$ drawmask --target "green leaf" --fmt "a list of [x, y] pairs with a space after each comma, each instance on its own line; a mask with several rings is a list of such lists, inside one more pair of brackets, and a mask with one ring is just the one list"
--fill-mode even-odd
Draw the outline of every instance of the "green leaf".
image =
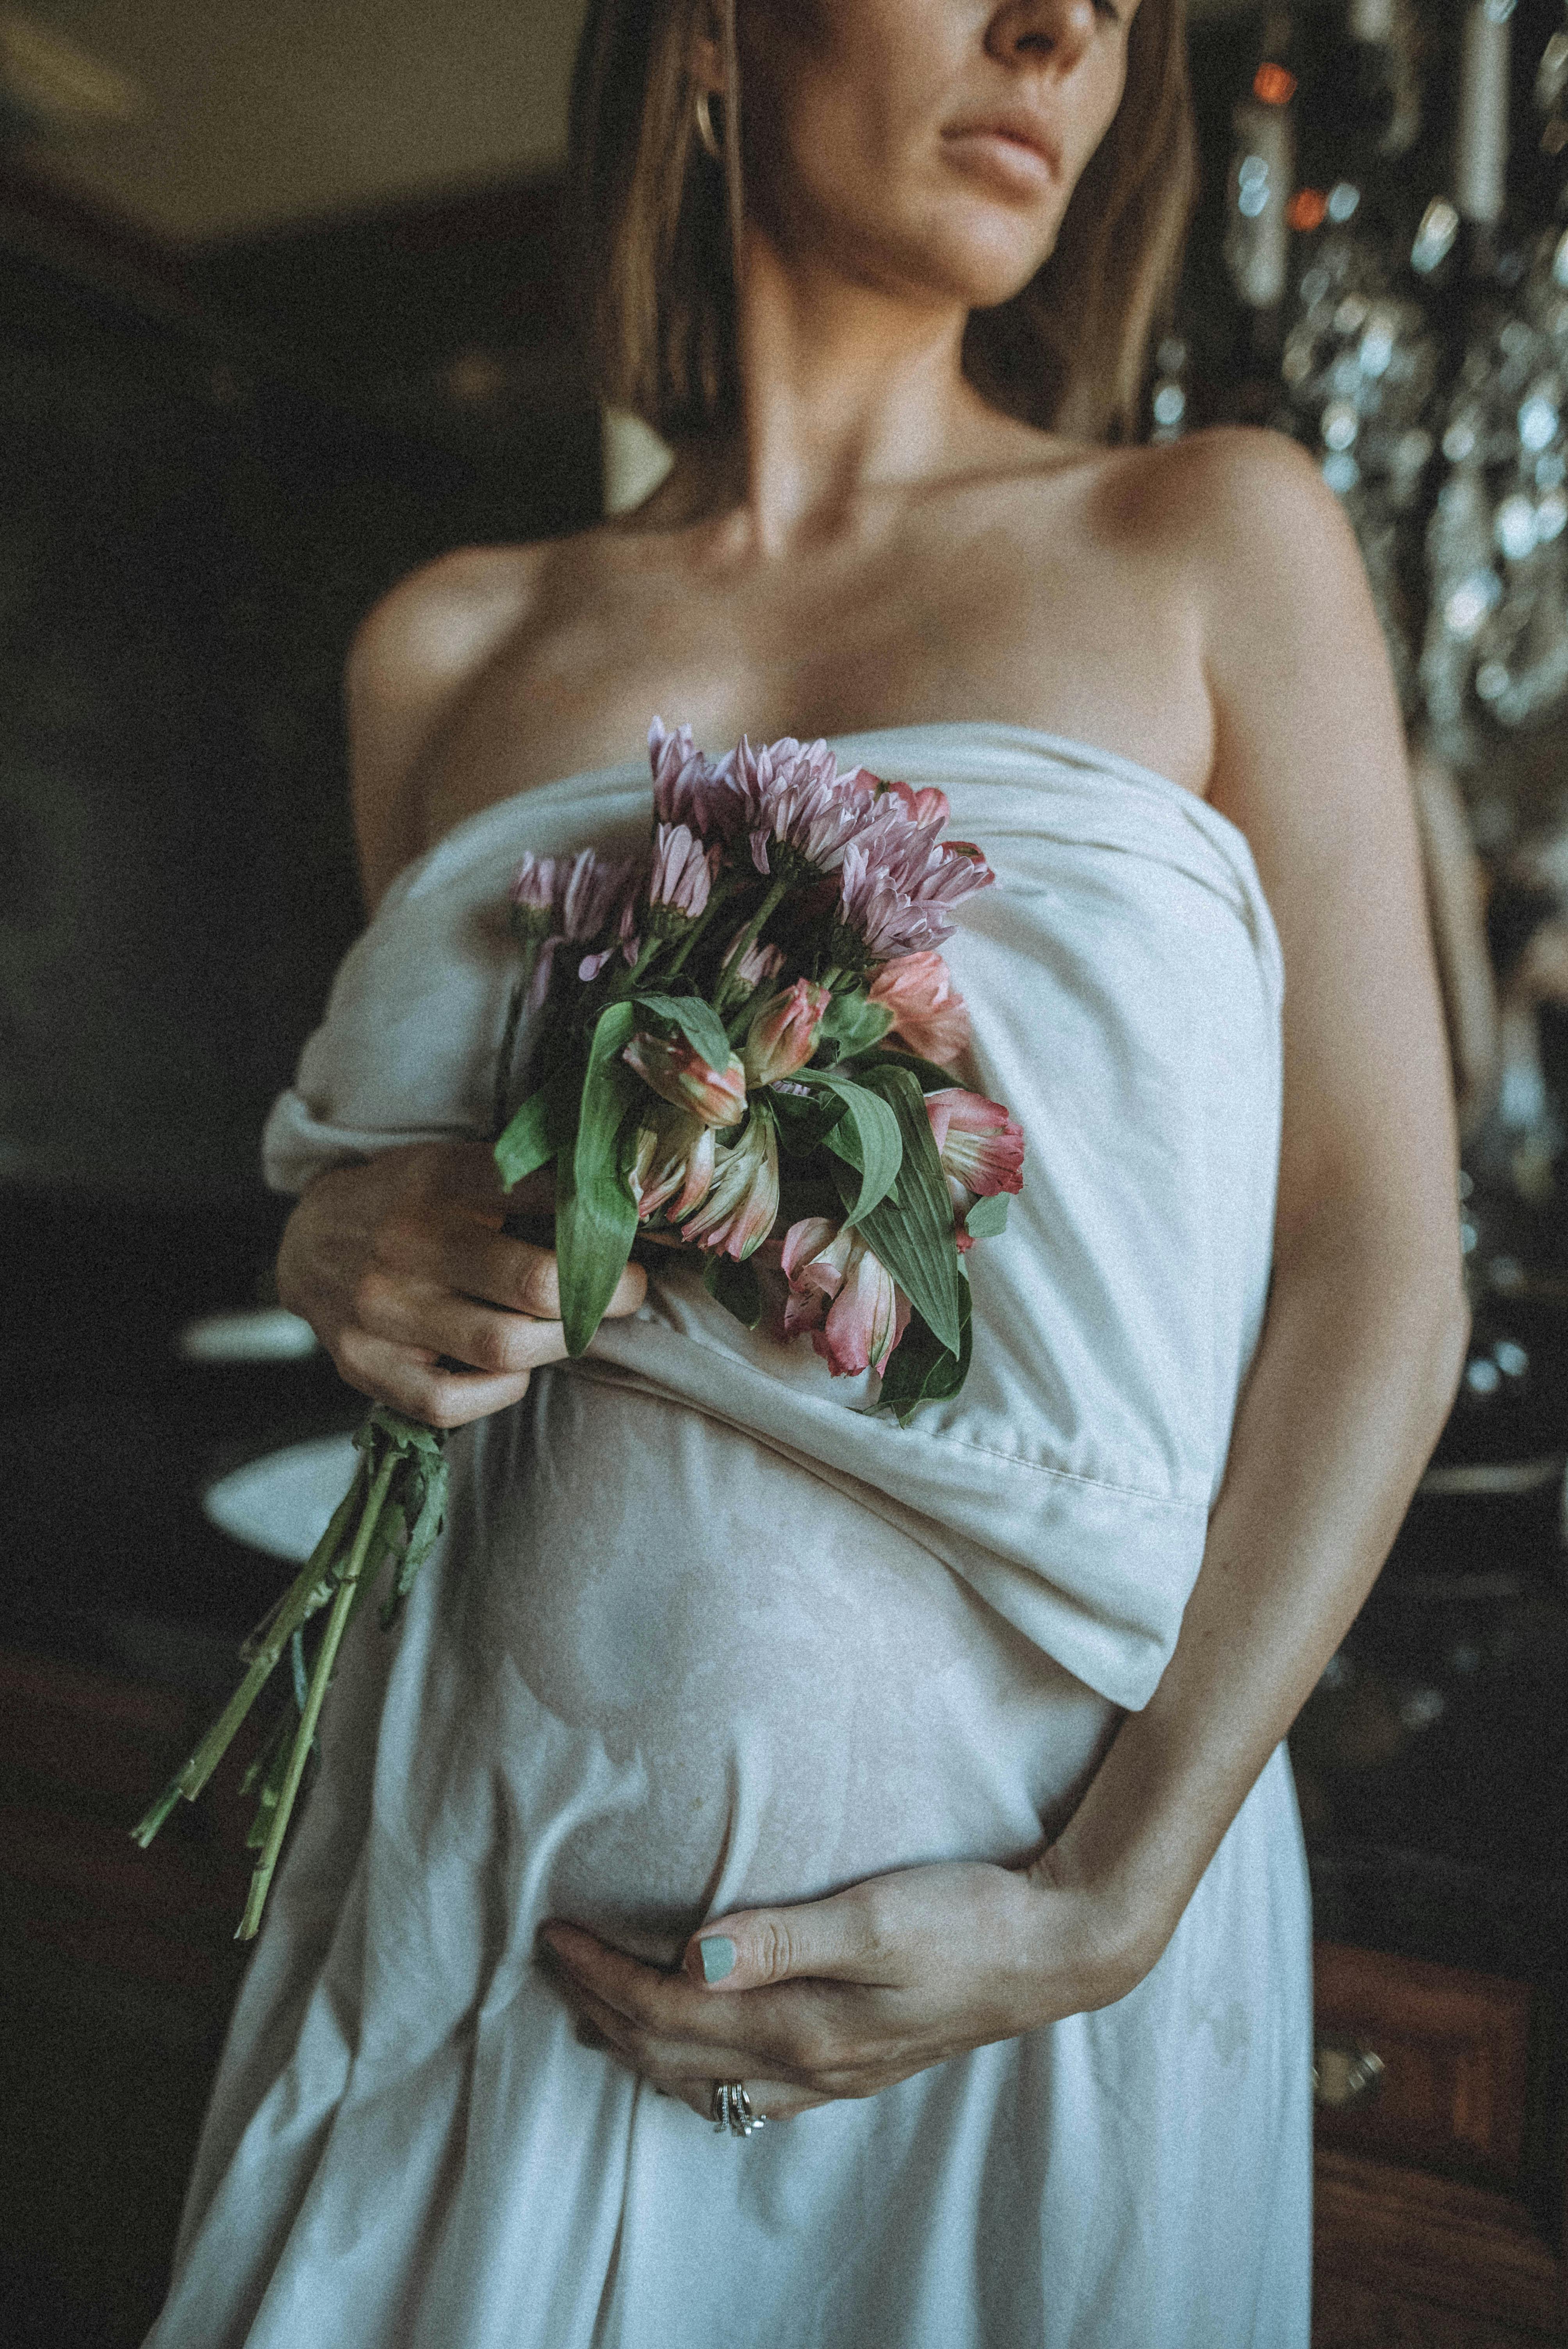
[[954, 1072], [919, 1056], [898, 1050], [874, 1048], [857, 1058], [851, 1073], [863, 1082], [872, 1070], [884, 1067], [902, 1070], [915, 1076], [923, 1092], [951, 1089], [960, 1082]]
[[715, 1254], [703, 1270], [704, 1284], [721, 1305], [748, 1330], [755, 1330], [761, 1319], [763, 1307], [761, 1284], [751, 1262], [736, 1262], [721, 1253]]
[[717, 1012], [698, 996], [682, 997], [660, 993], [639, 994], [634, 999], [638, 1008], [676, 1026], [709, 1067], [721, 1072], [727, 1066], [732, 1050], [729, 1039]]
[[562, 1314], [568, 1353], [574, 1359], [583, 1353], [593, 1336], [629, 1257], [637, 1225], [636, 1206], [620, 1166], [617, 1137], [635, 1082], [618, 1058], [633, 1034], [635, 1014], [631, 1002], [608, 1005], [595, 1025], [583, 1086], [581, 1111], [574, 1146], [557, 1157], [556, 1231]]
[[864, 994], [858, 991], [835, 997], [821, 1022], [819, 1036], [838, 1047], [840, 1058], [847, 1059], [879, 1043], [892, 1024], [892, 1013], [883, 1006], [871, 1003]]
[[851, 1215], [869, 1243], [945, 1349], [956, 1357], [961, 1341], [958, 1263], [951, 1198], [917, 1079], [909, 1070], [886, 1064], [857, 1072], [895, 1117], [903, 1144], [897, 1203], [885, 1200], [871, 1211]]
[[387, 1444], [403, 1453], [417, 1452], [429, 1457], [441, 1457], [446, 1443], [445, 1432], [414, 1419], [387, 1405], [377, 1404], [353, 1437], [356, 1445], [372, 1455], [377, 1466]]
[[434, 1547], [443, 1526], [448, 1494], [449, 1468], [445, 1458], [430, 1463], [410, 1463], [404, 1472], [406, 1485], [394, 1485], [408, 1532], [391, 1589], [379, 1612], [383, 1630], [392, 1630], [418, 1573]]
[[859, 1185], [844, 1191], [847, 1221], [863, 1224], [865, 1217], [889, 1198], [899, 1177], [904, 1151], [897, 1112], [879, 1093], [832, 1071], [807, 1070], [798, 1072], [797, 1080], [826, 1092], [843, 1104], [845, 1113], [823, 1138], [825, 1147], [860, 1174]]
[[494, 1156], [504, 1187], [508, 1190], [551, 1160], [571, 1139], [577, 1096], [576, 1072], [567, 1065], [521, 1104], [494, 1144]]
[[824, 1145], [828, 1135], [845, 1115], [845, 1102], [821, 1087], [808, 1096], [781, 1091], [776, 1086], [769, 1090], [781, 1150], [803, 1157]]
[[956, 1354], [942, 1345], [921, 1314], [913, 1311], [908, 1327], [889, 1361], [881, 1384], [880, 1401], [894, 1411], [902, 1425], [907, 1425], [921, 1402], [950, 1399], [959, 1392], [968, 1372], [972, 1352], [972, 1313], [968, 1281], [959, 1280], [960, 1347]]
[[975, 1199], [964, 1220], [967, 1233], [976, 1238], [986, 1238], [997, 1236], [1006, 1228], [1009, 1204], [1008, 1195], [1004, 1193]]

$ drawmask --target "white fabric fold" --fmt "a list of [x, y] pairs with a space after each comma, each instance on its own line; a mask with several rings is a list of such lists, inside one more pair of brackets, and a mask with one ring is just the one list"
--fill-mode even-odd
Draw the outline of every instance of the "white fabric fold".
[[[981, 843], [998, 879], [962, 908], [946, 955], [974, 1021], [966, 1081], [1011, 1107], [1027, 1138], [1025, 1185], [1005, 1234], [971, 1253], [975, 1365], [959, 1397], [923, 1408], [906, 1430], [877, 1408], [875, 1379], [836, 1380], [803, 1341], [787, 1348], [741, 1329], [684, 1267], [655, 1277], [637, 1318], [603, 1326], [579, 1373], [663, 1394], [755, 1436], [919, 1538], [1026, 1637], [1116, 1705], [1145, 1704], [1173, 1647], [1222, 1475], [1236, 1401], [1261, 1329], [1269, 1271], [1279, 1141], [1282, 969], [1275, 930], [1244, 837], [1226, 818], [1170, 781], [1110, 753], [1021, 728], [963, 723], [877, 731], [838, 740], [840, 761], [948, 792], [954, 834]], [[625, 850], [645, 836], [650, 803], [646, 766], [627, 764], [533, 788], [468, 819], [399, 877], [339, 970], [324, 1019], [267, 1124], [264, 1167], [274, 1187], [295, 1191], [325, 1165], [408, 1142], [482, 1134], [512, 967], [505, 885], [522, 851]]]

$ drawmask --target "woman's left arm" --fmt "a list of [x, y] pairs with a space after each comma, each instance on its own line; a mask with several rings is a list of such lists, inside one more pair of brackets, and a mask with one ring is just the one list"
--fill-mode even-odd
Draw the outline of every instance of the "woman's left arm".
[[714, 2078], [744, 2078], [762, 2111], [781, 2116], [837, 2095], [865, 2095], [954, 2054], [1121, 1997], [1153, 1966], [1231, 1821], [1366, 1598], [1450, 1405], [1465, 1345], [1450, 1088], [1399, 719], [1358, 554], [1329, 493], [1302, 454], [1271, 435], [1226, 431], [1187, 443], [1166, 485], [1191, 567], [1215, 719], [1212, 802], [1247, 833], [1281, 934], [1285, 966], [1284, 1112], [1274, 1278], [1264, 1335], [1240, 1405], [1224, 1482], [1175, 1650], [1149, 1706], [1127, 1718], [1069, 1825], [1027, 1869], [948, 1864], [882, 1876], [821, 1901], [717, 1920], [689, 1945], [684, 1975], [660, 1975], [570, 1926], [545, 1933], [565, 1994], [616, 2054], [700, 2110]]

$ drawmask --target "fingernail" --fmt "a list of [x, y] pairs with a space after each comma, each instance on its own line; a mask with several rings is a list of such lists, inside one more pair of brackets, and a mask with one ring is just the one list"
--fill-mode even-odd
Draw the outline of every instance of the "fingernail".
[[737, 1961], [737, 1949], [733, 1940], [724, 1936], [712, 1936], [699, 1940], [698, 1949], [705, 1982], [710, 1985], [723, 1980], [730, 1974]]

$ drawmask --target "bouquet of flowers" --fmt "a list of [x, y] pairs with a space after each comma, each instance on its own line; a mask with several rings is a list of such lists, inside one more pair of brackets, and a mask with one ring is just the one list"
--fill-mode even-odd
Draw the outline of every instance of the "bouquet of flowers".
[[[807, 1338], [835, 1376], [876, 1372], [881, 1403], [905, 1423], [921, 1403], [957, 1393], [971, 1359], [966, 1252], [1004, 1228], [1008, 1195], [1021, 1189], [1024, 1136], [1006, 1108], [954, 1083], [950, 1066], [968, 1043], [967, 1016], [938, 949], [957, 904], [994, 878], [977, 847], [945, 838], [945, 795], [840, 769], [825, 743], [741, 744], [716, 761], [655, 719], [649, 735], [655, 821], [648, 850], [635, 858], [522, 856], [509, 889], [520, 955], [495, 1079], [495, 1156], [505, 1188], [553, 1166], [562, 1319], [569, 1355], [585, 1351], [634, 1248], [684, 1254], [724, 1308], [754, 1330], [766, 1319], [779, 1343]], [[246, 1645], [247, 1673], [228, 1707], [133, 1833], [144, 1847], [181, 1795], [193, 1800], [284, 1655], [292, 1662], [281, 1711], [246, 1780], [259, 1794], [251, 1840], [259, 1854], [239, 1938], [256, 1930], [344, 1631], [372, 1587], [387, 1579], [382, 1621], [389, 1628], [440, 1529], [447, 1486], [440, 1433], [380, 1406], [356, 1436], [361, 1457], [349, 1491], [297, 1581]], [[328, 1620], [307, 1663], [304, 1627], [323, 1608]]]

